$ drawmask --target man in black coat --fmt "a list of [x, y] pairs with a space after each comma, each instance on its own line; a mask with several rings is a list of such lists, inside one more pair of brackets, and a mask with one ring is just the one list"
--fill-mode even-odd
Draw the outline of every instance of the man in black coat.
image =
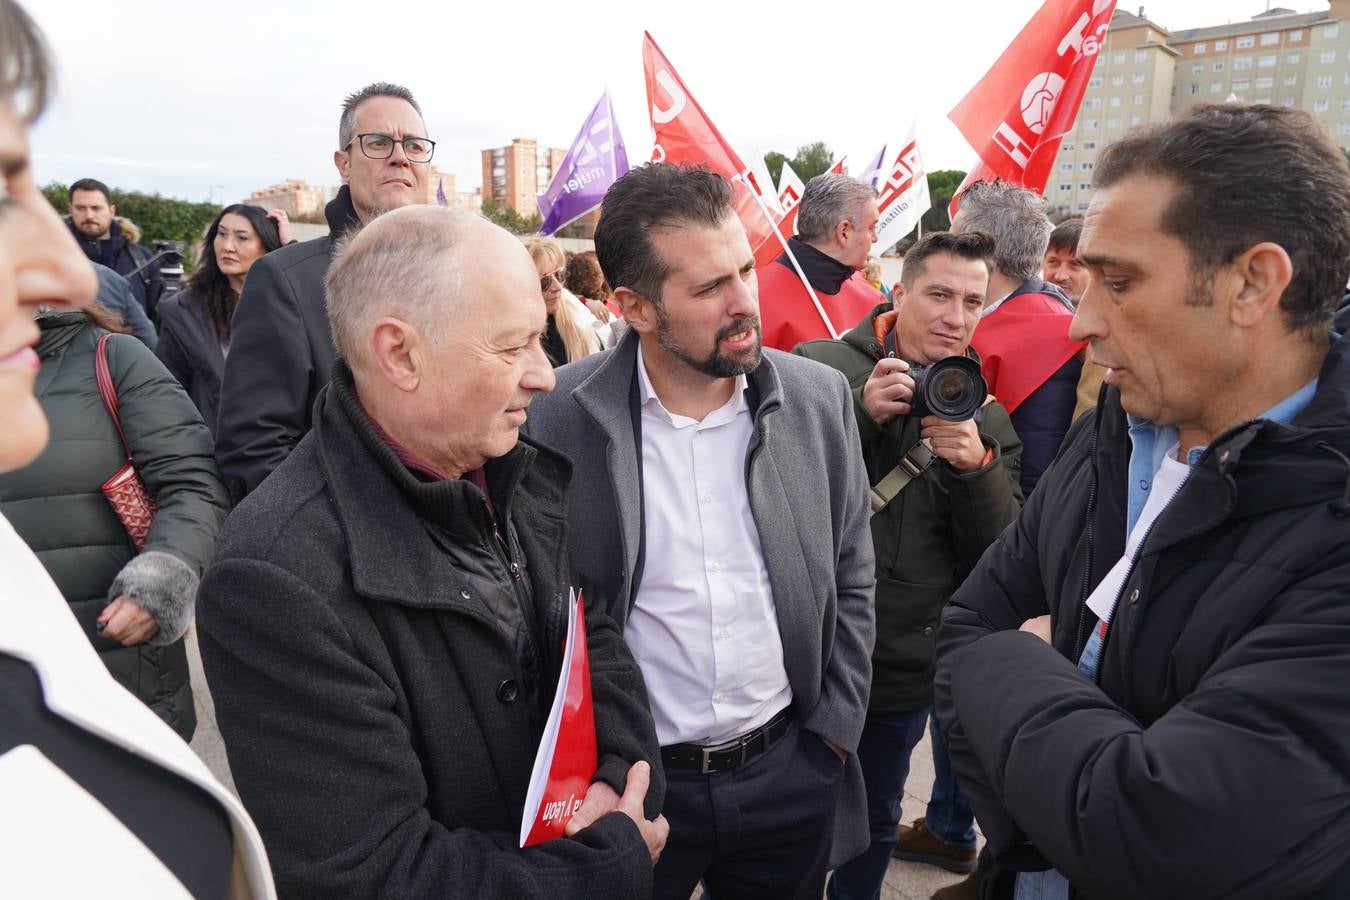
[[[1057, 898], [1262, 898], [1350, 896], [1350, 478], [1350, 343], [1332, 335], [1331, 321], [1350, 272], [1350, 165], [1314, 119], [1303, 111], [1267, 106], [1205, 106], [1116, 142], [1099, 157], [1078, 253], [1092, 271], [1071, 332], [1108, 371], [1098, 408], [1078, 421], [1017, 522], [991, 548], [945, 610], [939, 640], [937, 706], [953, 763], [987, 837], [982, 896]], [[1268, 190], [1270, 172], [1281, 173], [1281, 191]]]
[[233, 500], [239, 502], [282, 462], [309, 429], [316, 395], [327, 381], [336, 355], [326, 319], [323, 284], [336, 241], [347, 231], [368, 223], [383, 212], [423, 201], [426, 167], [434, 151], [419, 107], [408, 88], [379, 81], [348, 96], [343, 105], [334, 160], [344, 185], [325, 209], [330, 234], [267, 254], [252, 266], [232, 324], [231, 346], [225, 364], [216, 429], [218, 463]]
[[515, 237], [475, 216], [431, 205], [390, 212], [339, 249], [326, 281], [333, 332], [341, 357], [316, 404], [314, 427], [280, 469], [233, 514], [199, 595], [200, 638], [204, 662], [236, 785], [266, 841], [280, 892], [297, 896], [633, 898], [651, 895], [653, 863], [668, 830], [658, 813], [664, 788], [642, 678], [614, 623], [594, 605], [585, 611], [599, 768], [566, 837], [521, 850], [519, 836], [532, 767], [559, 675], [570, 584], [564, 509], [572, 466], [564, 456], [517, 438], [532, 396], [553, 389], [554, 377], [539, 340], [547, 319], [530, 258]]
[[123, 231], [121, 223], [115, 220], [116, 206], [112, 203], [109, 188], [102, 182], [89, 177], [72, 183], [68, 195], [68, 226], [81, 248], [92, 262], [105, 266], [126, 278], [136, 299], [150, 320], [156, 319], [156, 308], [165, 286], [159, 265], [151, 251], [130, 239]]

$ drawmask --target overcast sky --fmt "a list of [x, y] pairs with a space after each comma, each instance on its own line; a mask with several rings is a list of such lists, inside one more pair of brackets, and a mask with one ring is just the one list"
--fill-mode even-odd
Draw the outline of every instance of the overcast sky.
[[[652, 146], [641, 60], [642, 31], [650, 30], [693, 95], [743, 157], [773, 149], [791, 155], [798, 145], [820, 139], [849, 156], [855, 172], [916, 116], [927, 169], [967, 168], [974, 155], [945, 115], [986, 70], [1040, 4], [1040, 0], [875, 0], [779, 4], [733, 0], [544, 2], [475, 0], [235, 0], [229, 3], [164, 0], [20, 0], [43, 28], [59, 62], [59, 97], [33, 132], [34, 157], [41, 182], [96, 176], [116, 187], [224, 203], [291, 177], [329, 186], [339, 182], [332, 161], [341, 97], [373, 80], [390, 80], [410, 86], [423, 108], [440, 169], [457, 174], [459, 190], [470, 190], [481, 181], [479, 151], [521, 136], [566, 148], [600, 93], [609, 88], [631, 162], [646, 160]], [[1267, 8], [1265, 0], [1151, 0], [1145, 15], [1172, 31], [1245, 19]], [[1326, 0], [1285, 1], [1300, 12], [1326, 9]]]

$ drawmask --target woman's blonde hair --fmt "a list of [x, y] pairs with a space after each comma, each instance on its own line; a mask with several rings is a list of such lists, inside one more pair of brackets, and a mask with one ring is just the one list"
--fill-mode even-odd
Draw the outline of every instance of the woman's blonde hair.
[[[597, 351], [599, 347], [597, 336], [588, 321], [578, 321], [575, 311], [567, 301], [567, 292], [565, 288], [553, 315], [567, 354], [567, 362], [576, 361]], [[531, 236], [522, 239], [537, 269], [541, 260], [550, 272], [566, 267], [566, 255], [560, 243], [554, 239], [540, 236]]]

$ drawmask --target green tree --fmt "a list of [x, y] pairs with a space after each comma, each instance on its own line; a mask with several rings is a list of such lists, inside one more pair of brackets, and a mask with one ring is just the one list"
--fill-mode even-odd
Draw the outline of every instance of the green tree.
[[489, 220], [516, 235], [525, 235], [537, 233], [542, 224], [542, 218], [536, 213], [526, 217], [522, 216], [512, 209], [494, 202], [485, 200], [482, 206], [482, 215]]
[[774, 182], [775, 187], [781, 181], [781, 173], [783, 164], [788, 161], [788, 156], [777, 151], [770, 151], [764, 155], [764, 159], [767, 171]]
[[[193, 261], [207, 226], [222, 210], [220, 205], [208, 202], [196, 202], [133, 191], [125, 191], [114, 188], [111, 192], [111, 203], [116, 207], [117, 215], [130, 220], [141, 230], [141, 245], [151, 248], [156, 240], [182, 241], [187, 246], [186, 255]], [[68, 214], [68, 186], [58, 182], [51, 182], [42, 188], [43, 193], [60, 215]]]
[[799, 146], [791, 162], [794, 170], [804, 183], [818, 175], [825, 173], [834, 162], [834, 157], [829, 147], [823, 142], [815, 142], [810, 144]]
[[948, 215], [948, 206], [957, 189], [966, 176], [966, 172], [959, 170], [939, 170], [927, 174], [929, 190], [932, 206], [921, 218], [923, 232], [936, 231], [944, 231], [950, 229], [950, 219]]

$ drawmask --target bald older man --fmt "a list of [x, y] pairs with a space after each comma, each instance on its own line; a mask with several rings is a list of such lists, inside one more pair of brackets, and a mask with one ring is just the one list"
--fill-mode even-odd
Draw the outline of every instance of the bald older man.
[[552, 389], [555, 377], [539, 341], [547, 320], [531, 259], [515, 237], [475, 216], [437, 207], [410, 207], [383, 215], [340, 247], [326, 280], [330, 325], [340, 357], [316, 404], [313, 430], [269, 479], [234, 511], [200, 591], [198, 617], [203, 658], [238, 791], [264, 836], [281, 893], [308, 896], [631, 898], [651, 895], [652, 866], [667, 833], [658, 811], [664, 783], [649, 767], [658, 749], [640, 675], [613, 622], [588, 609], [592, 690], [601, 765], [568, 837], [523, 850], [516, 846], [532, 763], [560, 669], [569, 581], [563, 505], [571, 470], [566, 458], [517, 436], [533, 396]]

